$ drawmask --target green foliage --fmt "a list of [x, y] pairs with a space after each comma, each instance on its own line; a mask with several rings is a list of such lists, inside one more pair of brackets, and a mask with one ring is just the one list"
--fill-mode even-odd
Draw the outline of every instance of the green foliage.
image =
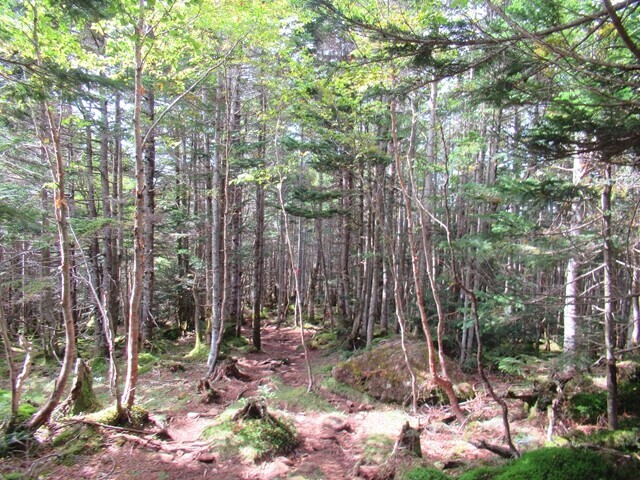
[[418, 466], [411, 469], [403, 474], [400, 478], [402, 480], [448, 480], [452, 478], [439, 470], [435, 468], [430, 468], [422, 467]]
[[569, 412], [571, 417], [576, 420], [585, 423], [595, 424], [602, 416], [606, 415], [607, 403], [607, 394], [603, 391], [596, 392], [579, 392], [569, 399]]
[[505, 357], [500, 359], [498, 363], [498, 369], [503, 372], [512, 375], [524, 377], [533, 365], [541, 363], [540, 359], [531, 355], [521, 354], [514, 357]]
[[640, 381], [634, 378], [620, 383], [618, 387], [618, 401], [620, 413], [625, 413], [634, 416], [640, 416]]

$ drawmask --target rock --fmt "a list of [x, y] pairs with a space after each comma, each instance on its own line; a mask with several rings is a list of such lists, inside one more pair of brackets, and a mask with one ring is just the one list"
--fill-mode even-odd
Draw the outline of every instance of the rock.
[[208, 464], [214, 463], [216, 460], [214, 455], [210, 453], [202, 453], [197, 457], [197, 461]]
[[290, 470], [290, 467], [280, 459], [276, 459], [276, 460], [268, 464], [264, 465], [260, 478], [263, 480], [274, 480], [278, 478], [286, 478], [286, 477]]
[[[352, 358], [335, 366], [332, 372], [333, 377], [340, 382], [347, 384], [382, 401], [398, 403], [405, 403], [411, 396], [410, 376], [407, 370], [400, 342], [395, 340], [382, 343], [374, 349]], [[447, 403], [446, 395], [434, 383], [428, 371], [427, 349], [424, 342], [412, 341], [407, 344], [408, 357], [416, 376], [420, 389], [419, 393], [421, 401], [425, 403], [436, 404]], [[459, 385], [460, 397], [465, 400], [472, 394], [473, 388], [466, 382], [466, 378], [455, 360], [445, 359], [451, 381], [455, 385]], [[349, 404], [349, 412], [362, 409], [362, 405]]]

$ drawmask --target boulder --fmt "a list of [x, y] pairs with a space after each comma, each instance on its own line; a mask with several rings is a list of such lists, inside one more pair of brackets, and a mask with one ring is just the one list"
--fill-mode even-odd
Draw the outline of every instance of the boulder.
[[[393, 340], [382, 343], [373, 349], [351, 358], [335, 366], [332, 371], [333, 377], [338, 381], [349, 385], [382, 401], [398, 403], [406, 403], [411, 397], [410, 375], [407, 370], [400, 340]], [[424, 342], [412, 341], [407, 343], [407, 350], [410, 363], [416, 376], [419, 389], [420, 402], [434, 404], [442, 404], [447, 402], [446, 395], [437, 387], [428, 371], [428, 362], [427, 349]], [[467, 400], [472, 396], [473, 390], [467, 382], [465, 376], [455, 361], [449, 359], [445, 359], [449, 376], [461, 400]], [[460, 384], [460, 388], [455, 387]]]

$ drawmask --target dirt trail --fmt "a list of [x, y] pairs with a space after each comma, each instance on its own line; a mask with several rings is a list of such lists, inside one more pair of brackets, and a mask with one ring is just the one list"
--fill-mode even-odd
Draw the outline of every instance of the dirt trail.
[[[209, 478], [221, 480], [324, 479], [331, 480], [364, 478], [377, 467], [366, 465], [366, 458], [377, 457], [378, 462], [392, 447], [394, 438], [407, 420], [414, 426], [423, 426], [422, 445], [426, 461], [441, 462], [457, 458], [471, 460], [486, 458], [487, 454], [472, 447], [463, 438], [463, 428], [436, 421], [447, 415], [444, 409], [433, 409], [413, 418], [401, 409], [378, 404], [374, 407], [354, 402], [321, 388], [315, 388], [324, 406], [331, 403], [332, 409], [313, 409], [280, 404], [276, 401], [272, 408], [283, 408], [294, 422], [302, 440], [300, 446], [286, 457], [280, 457], [256, 464], [236, 458], [226, 459], [202, 439], [203, 430], [214, 423], [217, 416], [240, 398], [258, 396], [277, 388], [298, 387], [302, 398], [308, 382], [304, 357], [300, 348], [299, 331], [290, 327], [278, 329], [269, 325], [263, 331], [263, 351], [239, 356], [237, 366], [246, 379], [223, 379], [213, 387], [221, 396], [212, 404], [203, 403], [195, 388], [204, 371], [204, 365], [199, 362], [182, 362], [184, 370], [174, 371], [159, 366], [140, 378], [138, 400], [153, 413], [164, 419], [170, 440], [159, 440], [146, 437], [141, 441], [127, 433], [104, 431], [104, 447], [93, 453], [76, 455], [75, 464], [66, 466], [54, 463], [55, 453], [38, 464], [39, 460], [27, 464], [35, 478], [68, 479], [88, 479], [185, 480]], [[320, 351], [310, 351], [310, 359], [314, 367], [332, 360], [321, 357]], [[493, 438], [500, 427], [496, 424], [483, 433]], [[47, 474], [37, 477], [39, 471]]]

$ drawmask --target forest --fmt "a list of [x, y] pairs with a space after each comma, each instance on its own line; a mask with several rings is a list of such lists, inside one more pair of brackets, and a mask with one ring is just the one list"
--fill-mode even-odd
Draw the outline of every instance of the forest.
[[385, 480], [636, 479], [640, 462], [640, 0], [2, 0], [0, 8], [0, 479], [98, 478], [103, 479], [371, 479]]

